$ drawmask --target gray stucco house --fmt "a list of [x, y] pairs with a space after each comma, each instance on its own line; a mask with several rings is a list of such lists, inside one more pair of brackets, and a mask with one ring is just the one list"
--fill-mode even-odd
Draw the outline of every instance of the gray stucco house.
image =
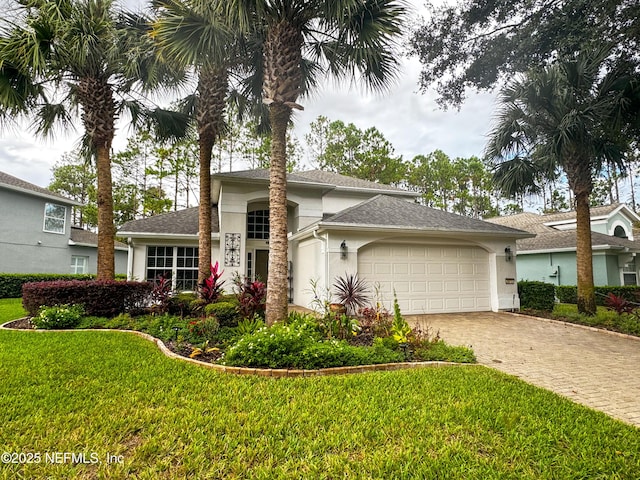
[[[289, 238], [290, 298], [294, 304], [309, 307], [314, 299], [310, 282], [317, 282], [320, 293], [331, 287], [338, 276], [355, 273], [371, 285], [378, 285], [383, 298], [389, 307], [395, 291], [404, 314], [448, 312], [485, 311], [519, 308], [519, 302], [515, 280], [515, 262], [507, 252], [515, 251], [517, 239], [533, 236], [526, 232], [433, 209], [416, 203], [417, 193], [324, 171], [312, 170], [288, 174], [287, 179]], [[227, 280], [234, 274], [267, 280], [269, 231], [269, 172], [263, 169], [212, 175], [212, 260], [219, 261]], [[198, 216], [197, 207], [125, 223], [118, 233], [127, 238], [130, 249], [128, 275], [130, 279], [153, 280], [160, 274], [171, 274], [175, 288], [186, 290], [196, 288], [198, 261]]]
[[[71, 225], [71, 207], [81, 204], [40, 187], [0, 171], [0, 273], [96, 273], [97, 265], [97, 234]], [[117, 241], [115, 254], [116, 258], [116, 273], [126, 273], [127, 246]]]
[[[521, 239], [517, 240], [517, 271], [519, 280], [531, 280], [542, 281], [559, 285], [577, 285], [576, 266], [576, 218], [575, 211], [555, 214], [543, 215], [528, 212], [490, 219], [486, 220], [496, 224], [524, 230], [537, 234], [534, 238]], [[594, 280], [595, 285], [638, 285], [640, 264], [636, 259], [640, 251], [640, 242], [634, 239], [633, 227], [634, 223], [640, 221], [640, 217], [624, 204], [613, 204], [591, 208], [591, 220]]]

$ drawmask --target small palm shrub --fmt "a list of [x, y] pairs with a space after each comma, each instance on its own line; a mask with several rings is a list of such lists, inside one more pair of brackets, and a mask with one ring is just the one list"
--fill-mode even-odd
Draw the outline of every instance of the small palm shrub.
[[335, 295], [339, 302], [346, 307], [346, 313], [353, 316], [359, 308], [365, 307], [369, 301], [369, 288], [363, 279], [358, 278], [356, 274], [345, 274], [345, 276], [338, 277], [335, 281], [333, 286], [335, 290]]
[[74, 305], [61, 305], [48, 307], [44, 306], [40, 308], [38, 314], [31, 319], [35, 327], [41, 329], [68, 329], [76, 327], [84, 314], [84, 307], [79, 304]]

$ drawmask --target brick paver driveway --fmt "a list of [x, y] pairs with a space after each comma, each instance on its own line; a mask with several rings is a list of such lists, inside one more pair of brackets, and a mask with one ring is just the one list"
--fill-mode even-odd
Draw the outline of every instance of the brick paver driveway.
[[530, 383], [545, 388], [633, 425], [640, 426], [640, 340], [546, 320], [514, 314], [488, 312], [484, 313], [433, 315], [407, 317], [438, 332], [448, 344], [472, 346], [479, 363], [516, 376]]

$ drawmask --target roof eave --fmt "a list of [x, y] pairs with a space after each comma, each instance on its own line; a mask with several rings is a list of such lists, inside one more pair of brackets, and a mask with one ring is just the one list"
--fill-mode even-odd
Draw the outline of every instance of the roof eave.
[[4, 183], [3, 182], [0, 186], [4, 188], [18, 192], [27, 194], [38, 197], [47, 199], [68, 205], [75, 206], [83, 206], [83, 204], [74, 200], [63, 197], [57, 196], [52, 194], [50, 195], [45, 193], [32, 190]]
[[465, 230], [445, 228], [398, 226], [394, 226], [388, 225], [384, 226], [372, 224], [355, 224], [324, 222], [319, 222], [317, 227], [329, 230], [334, 230], [339, 229], [344, 230], [375, 231], [404, 232], [408, 233], [437, 234], [449, 233], [454, 234], [477, 235], [484, 237], [498, 236], [518, 239], [523, 238], [532, 238], [537, 235], [527, 232], [521, 231], [507, 232], [480, 230]]

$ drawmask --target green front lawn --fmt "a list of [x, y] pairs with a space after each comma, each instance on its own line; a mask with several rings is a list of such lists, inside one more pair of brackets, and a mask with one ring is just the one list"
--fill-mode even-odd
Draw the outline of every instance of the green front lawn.
[[0, 325], [8, 321], [24, 317], [27, 313], [22, 306], [22, 298], [8, 298], [4, 299], [0, 299]]
[[[0, 426], [0, 443], [5, 452], [40, 454], [41, 463], [0, 465], [0, 478], [137, 478], [141, 479], [206, 478], [288, 479], [293, 478], [564, 478], [637, 478], [640, 464], [640, 436], [637, 429], [511, 377], [480, 366], [444, 367], [332, 377], [285, 379], [227, 375], [165, 357], [153, 343], [124, 332], [34, 332], [0, 331]], [[55, 452], [84, 453], [88, 461], [95, 452], [100, 464], [72, 464], [70, 458], [45, 456]], [[122, 456], [122, 463], [106, 463], [107, 455]], [[53, 464], [47, 458], [66, 462]]]

